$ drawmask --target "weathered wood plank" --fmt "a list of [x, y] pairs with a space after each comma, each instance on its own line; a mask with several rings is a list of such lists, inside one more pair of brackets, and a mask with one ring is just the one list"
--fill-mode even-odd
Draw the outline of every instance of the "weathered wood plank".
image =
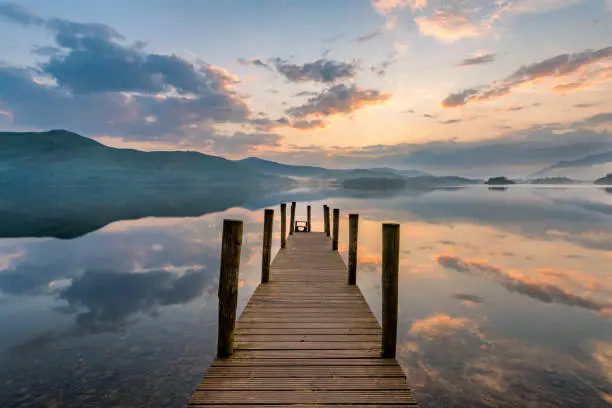
[[369, 343], [373, 343], [380, 345], [381, 336], [377, 334], [367, 334], [363, 335], [355, 334], [334, 335], [326, 334], [278, 334], [272, 335], [268, 334], [264, 335], [252, 335], [240, 333], [240, 337], [235, 344], [245, 344], [263, 342], [269, 343], [272, 342], [301, 342], [305, 343], [310, 342], [323, 342], [327, 343], [346, 342]]
[[230, 390], [256, 390], [260, 391], [269, 390], [287, 391], [288, 390], [318, 390], [327, 391], [336, 390], [340, 391], [393, 390], [406, 390], [408, 386], [406, 379], [399, 377], [388, 377], [376, 378], [372, 377], [352, 378], [303, 378], [305, 377], [293, 378], [289, 377], [283, 378], [276, 378], [275, 381], [269, 381], [265, 378], [207, 377], [207, 381], [201, 383], [197, 388], [198, 391], [205, 390], [215, 391]]
[[296, 341], [292, 342], [288, 341], [262, 341], [264, 342], [249, 341], [242, 338], [234, 344], [235, 350], [322, 350], [356, 350], [371, 349], [380, 350], [380, 341], [362, 342], [355, 341], [333, 342], [326, 342], [320, 341], [316, 342], [304, 341]]
[[[197, 407], [216, 408], [253, 408], [255, 405], [233, 404], [211, 404], [204, 402], [191, 402], [189, 406]], [[376, 404], [358, 405], [354, 404], [350, 405], [350, 408], [396, 408], [417, 407], [416, 403], [406, 403], [401, 405], [395, 404], [388, 404], [382, 405]], [[276, 404], [272, 405], [262, 404], [257, 404], [256, 408], [313, 408], [313, 405], [298, 405], [289, 403], [287, 404]], [[314, 406], [325, 406], [330, 407], [330, 405], [325, 405], [320, 403]], [[335, 406], [341, 406], [336, 404]]]
[[211, 366], [297, 366], [357, 366], [361, 367], [368, 366], [399, 366], [397, 361], [389, 359], [373, 358], [313, 358], [291, 359], [278, 358], [276, 359], [234, 359], [225, 360], [215, 360]]
[[236, 331], [237, 336], [266, 335], [275, 337], [280, 336], [296, 335], [303, 336], [325, 336], [323, 337], [342, 335], [352, 336], [359, 335], [370, 335], [375, 336], [380, 339], [381, 333], [381, 329], [377, 327], [373, 328], [358, 328], [360, 327], [352, 328], [341, 327], [339, 328], [307, 328], [303, 327], [295, 328], [277, 328], [279, 327], [267, 328], [256, 327], [254, 328], [238, 328]]
[[280, 358], [287, 359], [311, 359], [334, 358], [376, 358], [380, 357], [380, 348], [376, 349], [340, 350], [302, 350], [298, 349], [286, 350], [247, 350], [239, 349], [234, 351], [234, 359], [276, 359]]
[[411, 392], [407, 389], [405, 390], [334, 391], [323, 391], [313, 392], [312, 390], [272, 391], [256, 391], [252, 390], [244, 391], [218, 391], [208, 390], [196, 391], [192, 398], [193, 403], [204, 402], [212, 404], [237, 403], [262, 404], [300, 403], [305, 404], [341, 404], [345, 405], [358, 404], [365, 404], [414, 403], [414, 399]]
[[377, 366], [274, 366], [213, 366], [206, 372], [206, 378], [218, 377], [253, 378], [326, 378], [345, 377], [349, 378], [360, 377], [376, 378], [391, 377], [405, 378], [404, 371], [397, 365], [392, 365], [382, 366]]

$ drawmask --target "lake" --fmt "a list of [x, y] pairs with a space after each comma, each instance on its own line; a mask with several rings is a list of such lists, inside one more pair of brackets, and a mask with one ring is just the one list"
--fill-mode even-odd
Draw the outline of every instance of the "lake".
[[[380, 321], [381, 223], [401, 222], [401, 242], [398, 356], [421, 407], [609, 407], [612, 397], [612, 191], [593, 187], [512, 186], [506, 189], [471, 186], [467, 188], [410, 190], [392, 193], [324, 193], [299, 190], [199, 216], [173, 208], [172, 217], [140, 218], [114, 216], [99, 223], [83, 219], [82, 207], [73, 222], [93, 226], [71, 236], [35, 238], [38, 225], [45, 225], [44, 231], [72, 229], [39, 213], [30, 216], [3, 210], [0, 224], [20, 225], [19, 232], [6, 233], [0, 243], [0, 407], [183, 407], [215, 355], [217, 291], [222, 219], [231, 218], [245, 220], [238, 311], [243, 308], [260, 280], [263, 207], [284, 201], [298, 200], [298, 218], [305, 216], [306, 203], [313, 205], [313, 230], [323, 230], [322, 204], [341, 209], [340, 252], [347, 261], [348, 212], [360, 213], [358, 284]], [[278, 252], [280, 225], [277, 205], [273, 252]], [[66, 214], [60, 223], [71, 222]]]

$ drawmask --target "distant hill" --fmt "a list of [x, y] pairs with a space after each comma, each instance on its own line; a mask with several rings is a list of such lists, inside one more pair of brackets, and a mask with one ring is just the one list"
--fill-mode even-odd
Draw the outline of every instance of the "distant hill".
[[437, 176], [420, 176], [407, 178], [363, 177], [346, 179], [341, 182], [341, 186], [346, 189], [357, 190], [370, 190], [374, 191], [381, 190], [416, 189], [428, 189], [450, 187], [458, 187], [471, 184], [481, 184], [482, 180], [473, 179], [451, 176], [435, 177]]
[[402, 178], [407, 177], [432, 176], [428, 174], [417, 170], [398, 170], [391, 168], [348, 169], [330, 169], [322, 167], [312, 166], [290, 165], [253, 157], [248, 158], [236, 161], [257, 171], [268, 174], [299, 177], [314, 177], [332, 179], [342, 179], [362, 177], [373, 178]]
[[406, 180], [401, 178], [355, 178], [344, 180], [342, 184], [343, 188], [354, 190], [389, 190], [402, 189], [406, 187]]
[[450, 187], [467, 185], [472, 184], [481, 184], [484, 180], [453, 176], [421, 176], [408, 179], [408, 185], [411, 186], [420, 184], [425, 185], [439, 187]]
[[153, 184], [176, 187], [176, 184], [206, 187], [219, 186], [271, 184], [279, 183], [289, 185], [290, 180], [279, 177], [270, 177], [241, 164], [223, 158], [190, 151], [165, 151], [147, 152], [131, 149], [119, 149], [110, 147], [74, 133], [62, 130], [53, 130], [48, 132], [23, 133], [19, 132], [0, 132], [0, 179], [3, 184], [18, 183], [26, 188], [30, 185], [35, 185], [39, 188], [76, 185], [92, 187], [99, 183], [121, 183], [125, 187], [131, 184], [141, 186]]
[[612, 151], [608, 151], [596, 154], [587, 156], [579, 159], [568, 161], [561, 161], [553, 165], [533, 173], [530, 177], [539, 177], [548, 173], [554, 170], [572, 168], [578, 168], [589, 167], [593, 166], [612, 162]]
[[612, 173], [608, 174], [604, 177], [595, 180], [594, 184], [603, 185], [612, 185]]
[[548, 177], [546, 178], [541, 178], [530, 180], [528, 182], [535, 185], [555, 185], [576, 184], [580, 184], [585, 182], [564, 177]]
[[146, 152], [129, 149], [116, 149], [71, 132], [58, 130], [49, 132], [31, 133], [0, 132], [0, 237], [49, 236], [60, 238], [74, 238], [119, 219], [135, 219], [148, 216], [194, 216], [242, 205], [261, 195], [287, 190], [296, 184], [293, 180], [278, 176], [266, 175], [232, 161], [195, 152]]

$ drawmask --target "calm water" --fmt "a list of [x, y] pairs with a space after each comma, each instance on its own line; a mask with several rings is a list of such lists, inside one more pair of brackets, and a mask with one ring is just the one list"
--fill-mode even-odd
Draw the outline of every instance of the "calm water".
[[[422, 407], [609, 407], [612, 400], [612, 193], [596, 188], [539, 188], [515, 186], [503, 191], [478, 186], [461, 189], [407, 192], [372, 198], [333, 197], [323, 201], [303, 191], [298, 195], [270, 198], [270, 203], [302, 197], [313, 205], [314, 229], [322, 229], [322, 203], [342, 208], [340, 248], [346, 260], [347, 211], [360, 213], [358, 284], [379, 319], [380, 311], [381, 222], [401, 222], [399, 357]], [[151, 218], [115, 222], [77, 238], [7, 238], [0, 241], [0, 407], [182, 407], [214, 356], [216, 333], [216, 295], [222, 218], [238, 218], [245, 221], [240, 286], [240, 309], [258, 285], [264, 201], [192, 218]], [[38, 223], [51, 224], [40, 216], [22, 221], [34, 232]], [[0, 223], [22, 224], [6, 213]], [[298, 204], [298, 216], [305, 214], [305, 203]], [[273, 251], [278, 251], [278, 222]], [[78, 223], [96, 225], [88, 222], [79, 214]]]

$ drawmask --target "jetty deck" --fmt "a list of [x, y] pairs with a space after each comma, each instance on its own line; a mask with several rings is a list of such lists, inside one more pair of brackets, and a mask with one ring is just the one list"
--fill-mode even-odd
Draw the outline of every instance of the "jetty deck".
[[358, 287], [347, 283], [347, 267], [338, 252], [332, 250], [331, 239], [321, 232], [296, 232], [287, 240], [286, 248], [280, 250], [272, 264], [268, 283], [263, 283], [258, 286], [236, 324], [233, 353], [230, 357], [213, 361], [187, 407], [230, 407], [337, 406], [370, 407], [375, 406], [398, 407], [417, 407], [403, 371], [395, 358], [381, 358], [381, 328]]

